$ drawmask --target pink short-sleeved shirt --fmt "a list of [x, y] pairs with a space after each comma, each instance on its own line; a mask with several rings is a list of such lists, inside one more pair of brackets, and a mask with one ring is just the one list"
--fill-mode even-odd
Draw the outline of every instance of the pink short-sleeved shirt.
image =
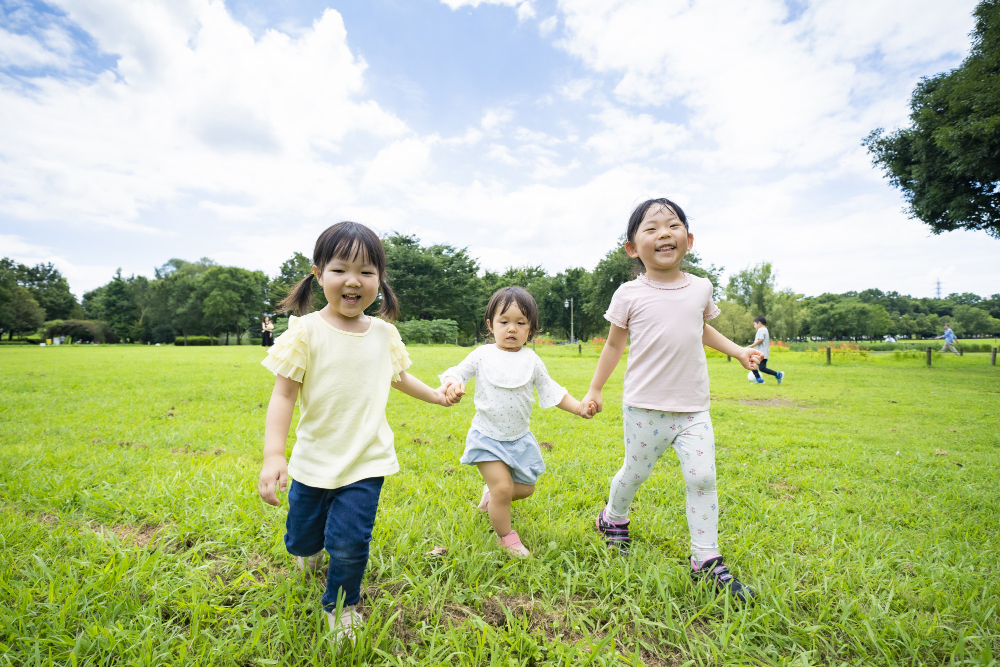
[[701, 412], [710, 408], [709, 382], [706, 359], [702, 341], [705, 321], [721, 313], [712, 298], [714, 285], [707, 279], [684, 273], [684, 280], [678, 283], [658, 283], [641, 274], [637, 279], [620, 286], [613, 296], [605, 317], [611, 323], [629, 331], [630, 345], [624, 382], [623, 403], [628, 406], [674, 412]]

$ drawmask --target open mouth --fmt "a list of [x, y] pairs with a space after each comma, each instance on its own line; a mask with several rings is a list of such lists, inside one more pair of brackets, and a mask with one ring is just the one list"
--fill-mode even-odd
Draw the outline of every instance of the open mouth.
[[655, 248], [656, 253], [664, 252], [662, 253], [670, 252], [674, 251], [677, 247], [673, 245], [667, 245], [659, 247]]
[[354, 305], [360, 302], [361, 296], [354, 294], [346, 294], [342, 296], [344, 302], [350, 305]]

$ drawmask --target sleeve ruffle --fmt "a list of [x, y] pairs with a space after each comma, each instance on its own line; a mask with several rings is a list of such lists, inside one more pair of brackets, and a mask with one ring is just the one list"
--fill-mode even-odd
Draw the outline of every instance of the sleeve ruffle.
[[300, 318], [292, 316], [289, 320], [288, 330], [276, 338], [273, 346], [269, 348], [267, 357], [260, 363], [270, 371], [299, 383], [303, 382], [304, 376], [308, 363], [308, 341], [306, 333], [306, 328], [301, 322]]
[[709, 309], [704, 316], [704, 320], [708, 320], [713, 319], [717, 317], [722, 313], [719, 307], [712, 302]]
[[629, 329], [628, 325], [623, 321], [617, 317], [607, 312], [604, 316], [610, 323], [623, 329]]
[[545, 366], [541, 359], [537, 359], [534, 377], [535, 387], [538, 392], [540, 408], [546, 409], [557, 406], [568, 393], [566, 389], [551, 378], [548, 374]]
[[390, 355], [392, 364], [393, 378], [393, 382], [399, 382], [401, 378], [400, 373], [409, 368], [412, 364], [405, 346], [396, 327], [390, 324]]

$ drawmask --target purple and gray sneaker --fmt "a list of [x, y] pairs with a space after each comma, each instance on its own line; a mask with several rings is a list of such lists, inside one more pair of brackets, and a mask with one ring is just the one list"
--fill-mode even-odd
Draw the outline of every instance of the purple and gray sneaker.
[[596, 518], [595, 523], [595, 527], [603, 536], [608, 547], [615, 548], [622, 554], [626, 554], [630, 546], [629, 525], [629, 520], [618, 522], [613, 522], [606, 519], [606, 508], [603, 508]]
[[716, 589], [726, 591], [738, 601], [744, 603], [753, 601], [756, 595], [752, 589], [735, 578], [724, 564], [722, 555], [716, 555], [699, 563], [692, 555], [690, 559], [692, 568], [691, 577], [696, 580], [711, 580]]

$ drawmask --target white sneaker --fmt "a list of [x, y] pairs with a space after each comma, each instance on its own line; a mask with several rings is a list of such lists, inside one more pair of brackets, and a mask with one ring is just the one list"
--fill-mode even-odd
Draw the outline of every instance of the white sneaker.
[[323, 553], [322, 551], [306, 558], [302, 557], [298, 557], [295, 559], [300, 570], [309, 574], [315, 574], [318, 570], [322, 563], [324, 551]]
[[356, 611], [355, 605], [343, 608], [339, 618], [335, 616], [333, 612], [325, 612], [327, 616], [330, 629], [334, 632], [334, 643], [336, 644], [345, 639], [353, 643], [356, 637], [355, 630], [360, 630], [364, 623], [363, 615]]

